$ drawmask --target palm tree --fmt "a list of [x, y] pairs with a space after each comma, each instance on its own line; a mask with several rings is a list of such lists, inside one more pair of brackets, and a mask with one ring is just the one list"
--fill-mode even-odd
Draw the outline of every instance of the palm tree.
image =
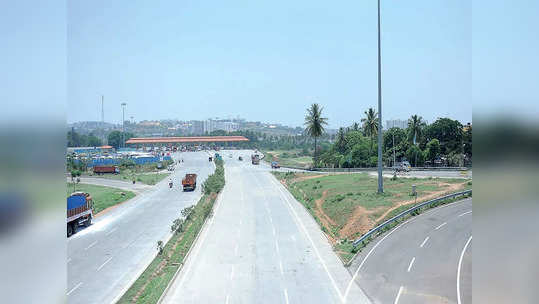
[[323, 107], [316, 103], [307, 108], [307, 114], [305, 117], [305, 121], [304, 125], [306, 126], [305, 132], [310, 136], [314, 138], [314, 160], [315, 166], [317, 163], [317, 138], [321, 136], [325, 132], [324, 125], [327, 125], [327, 118], [322, 117], [322, 113]]
[[426, 125], [426, 123], [424, 122], [422, 117], [417, 115], [413, 115], [408, 121], [408, 137], [409, 141], [413, 143], [415, 146], [417, 138], [421, 137], [422, 133], [423, 130]]
[[377, 114], [372, 107], [367, 110], [369, 111], [365, 111], [366, 118], [362, 118], [360, 122], [363, 122], [363, 128], [365, 135], [371, 138], [371, 145], [370, 149], [372, 150], [373, 140], [376, 135], [377, 135], [378, 129], [378, 125]]
[[340, 127], [336, 135], [336, 145], [338, 152], [343, 153], [345, 152], [346, 146], [346, 132], [344, 128], [342, 127]]
[[355, 121], [352, 125], [351, 129], [354, 131], [359, 131], [360, 129], [359, 124], [356, 122]]

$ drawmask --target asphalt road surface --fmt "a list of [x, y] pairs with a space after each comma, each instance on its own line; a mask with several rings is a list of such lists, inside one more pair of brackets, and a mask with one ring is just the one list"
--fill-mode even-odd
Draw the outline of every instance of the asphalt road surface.
[[373, 241], [357, 256], [350, 268], [351, 273], [355, 275], [355, 283], [361, 287], [373, 303], [457, 303], [467, 304], [472, 303], [472, 199], [467, 199], [431, 210], [413, 218]]
[[[348, 286], [347, 298], [349, 303], [369, 303], [360, 288], [354, 284], [349, 285], [351, 276], [333, 251], [329, 243], [310, 214], [286, 190], [269, 172], [269, 168], [264, 165], [253, 166], [250, 161], [250, 151], [221, 151], [225, 163], [226, 185], [216, 204], [213, 215], [208, 221], [185, 264], [163, 299], [164, 303], [342, 303]], [[238, 160], [239, 155], [243, 156], [243, 161]]]
[[[174, 218], [178, 218], [182, 209], [197, 202], [200, 196], [200, 186], [193, 192], [183, 192], [181, 188], [181, 179], [187, 172], [198, 174], [197, 184], [201, 185], [208, 175], [214, 171], [214, 164], [208, 161], [208, 155], [204, 152], [174, 153], [173, 159], [183, 158], [185, 162], [178, 166], [171, 176], [174, 182], [174, 188], [170, 190], [167, 178], [151, 188], [142, 192], [134, 198], [94, 219], [93, 224], [89, 227], [80, 231], [68, 239], [67, 268], [68, 273], [67, 286], [68, 303], [110, 303], [116, 301], [152, 260], [156, 253], [156, 245], [159, 240], [166, 241], [170, 236], [170, 226]], [[103, 180], [107, 184], [119, 182], [110, 180]]]

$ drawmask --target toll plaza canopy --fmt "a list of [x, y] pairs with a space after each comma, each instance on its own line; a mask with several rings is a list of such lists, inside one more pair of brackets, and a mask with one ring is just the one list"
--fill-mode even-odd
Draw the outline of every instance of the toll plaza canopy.
[[240, 142], [249, 141], [246, 137], [242, 136], [202, 136], [200, 137], [147, 137], [131, 138], [125, 142], [128, 144], [146, 144], [181, 143], [189, 143], [212, 142]]

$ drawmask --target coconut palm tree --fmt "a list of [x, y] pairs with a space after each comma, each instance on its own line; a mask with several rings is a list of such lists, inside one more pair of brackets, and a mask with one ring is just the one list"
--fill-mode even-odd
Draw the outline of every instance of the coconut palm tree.
[[305, 121], [304, 125], [306, 126], [305, 131], [308, 135], [314, 138], [314, 160], [315, 166], [317, 163], [317, 138], [321, 136], [325, 132], [324, 126], [327, 125], [327, 118], [322, 117], [322, 113], [323, 107], [316, 103], [314, 103], [307, 109], [307, 113], [305, 117]]
[[378, 129], [378, 125], [377, 114], [374, 110], [373, 108], [369, 108], [369, 110], [364, 112], [366, 116], [367, 117], [360, 119], [363, 124], [363, 129], [365, 136], [366, 136], [370, 137], [371, 141], [371, 145], [370, 149], [372, 150], [373, 141], [375, 136], [377, 135]]
[[410, 142], [411, 142], [415, 145], [418, 138], [422, 136], [422, 132], [426, 124], [421, 116], [415, 115], [413, 115], [408, 121], [408, 138]]

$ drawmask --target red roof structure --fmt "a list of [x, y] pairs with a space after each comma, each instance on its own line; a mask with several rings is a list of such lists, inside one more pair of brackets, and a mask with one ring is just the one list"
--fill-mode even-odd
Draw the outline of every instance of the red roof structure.
[[187, 143], [210, 142], [242, 142], [250, 140], [243, 136], [202, 136], [200, 137], [147, 137], [131, 138], [125, 142], [128, 144], [146, 144], [169, 143]]

